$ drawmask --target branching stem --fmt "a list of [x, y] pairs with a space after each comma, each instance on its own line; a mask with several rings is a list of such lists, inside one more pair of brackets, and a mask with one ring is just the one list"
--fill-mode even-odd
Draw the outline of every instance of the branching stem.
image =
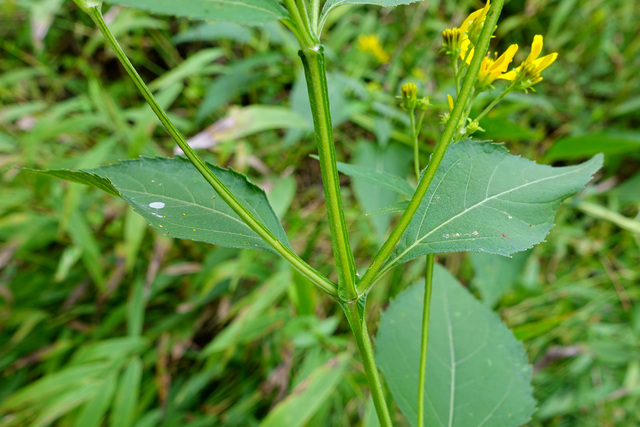
[[167, 131], [190, 161], [219, 195], [244, 222], [277, 252], [287, 260], [298, 270], [324, 291], [335, 298], [337, 294], [337, 286], [319, 272], [309, 265], [297, 255], [286, 245], [274, 236], [232, 193], [215, 175], [188, 144], [160, 106], [146, 85], [133, 66], [104, 21], [99, 5], [82, 9], [87, 12], [109, 42], [121, 63]]
[[349, 241], [342, 203], [330, 111], [325, 65], [325, 59], [322, 45], [317, 45], [301, 49], [300, 54], [304, 67], [314, 123], [315, 134], [324, 188], [325, 200], [333, 246], [334, 257], [338, 276], [338, 284], [339, 298], [343, 301], [349, 301], [357, 298], [355, 278], [355, 263]]
[[385, 272], [389, 270], [392, 266], [385, 267], [384, 264], [395, 248], [407, 228], [425, 196], [458, 126], [472, 93], [483, 58], [488, 50], [490, 40], [505, 0], [495, 0], [491, 7], [482, 30], [470, 65], [461, 88], [459, 96], [429, 163], [407, 208], [388, 238], [375, 256], [371, 264], [360, 281], [357, 288], [358, 294], [362, 295], [368, 292], [379, 277]]

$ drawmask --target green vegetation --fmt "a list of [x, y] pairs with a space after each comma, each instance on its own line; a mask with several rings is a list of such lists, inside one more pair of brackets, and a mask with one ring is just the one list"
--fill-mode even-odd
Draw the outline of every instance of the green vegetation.
[[[0, 425], [121, 426], [297, 426], [376, 426], [387, 405], [393, 425], [416, 425], [425, 254], [437, 253], [434, 274], [425, 392], [427, 427], [455, 413], [455, 425], [473, 425], [490, 400], [498, 391], [505, 396], [483, 425], [580, 426], [635, 426], [640, 424], [640, 142], [640, 34], [636, 31], [640, 7], [635, 0], [509, 1], [504, 7], [489, 50], [503, 52], [517, 42], [514, 66], [525, 59], [535, 34], [544, 34], [544, 53], [560, 53], [533, 91], [508, 93], [487, 115], [484, 110], [511, 83], [497, 80], [493, 91], [479, 93], [470, 111], [463, 102], [475, 82], [455, 73], [442, 49], [442, 33], [484, 4], [471, 1], [420, 2], [382, 10], [363, 1], [309, 3], [309, 22], [292, 12], [300, 2], [193, 0], [174, 18], [120, 6], [133, 5], [160, 13], [177, 13], [171, 0], [122, 0], [103, 7], [106, 25], [123, 48], [119, 54], [87, 15], [73, 3], [60, 0], [6, 0], [0, 4], [0, 383]], [[548, 181], [548, 188], [531, 187], [514, 223], [498, 217], [505, 207], [494, 205], [494, 215], [467, 209], [466, 196], [440, 208], [425, 201], [458, 194], [471, 169], [478, 184], [499, 180], [505, 193], [530, 176]], [[468, 390], [442, 373], [443, 366], [456, 365], [443, 350], [451, 345], [470, 354], [455, 380], [473, 379], [478, 384]], [[162, 160], [178, 152], [172, 136], [191, 159], [196, 159], [179, 135], [184, 135], [205, 161], [197, 173], [185, 159]], [[375, 336], [376, 360], [384, 378], [376, 396], [374, 359], [367, 359], [368, 336]], [[385, 242], [394, 225], [406, 223], [408, 232], [385, 252]], [[120, 62], [129, 58], [150, 92], [129, 77]], [[494, 233], [496, 220], [508, 225], [492, 241], [477, 243], [474, 236]], [[492, 25], [478, 28], [477, 48], [488, 44]], [[510, 258], [473, 251], [513, 254], [543, 240], [547, 241]], [[504, 142], [506, 149], [465, 139], [472, 138]], [[489, 167], [492, 161], [506, 165], [495, 178]], [[235, 208], [224, 186], [249, 210]], [[421, 217], [400, 218], [412, 205]], [[479, 57], [467, 61], [471, 70], [481, 69]], [[595, 178], [582, 193], [560, 202], [580, 190], [595, 172]], [[237, 23], [192, 20], [188, 18], [229, 19]], [[446, 180], [438, 166], [454, 170]], [[428, 196], [413, 200], [414, 187]], [[318, 32], [325, 49], [314, 49]], [[449, 401], [450, 382], [458, 384]]]

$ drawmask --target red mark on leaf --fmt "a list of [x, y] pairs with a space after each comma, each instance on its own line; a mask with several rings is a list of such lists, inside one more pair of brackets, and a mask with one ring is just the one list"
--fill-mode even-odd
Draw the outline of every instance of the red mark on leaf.
[[507, 237], [509, 236], [504, 233], [502, 233], [502, 237], [505, 238], [509, 238]]

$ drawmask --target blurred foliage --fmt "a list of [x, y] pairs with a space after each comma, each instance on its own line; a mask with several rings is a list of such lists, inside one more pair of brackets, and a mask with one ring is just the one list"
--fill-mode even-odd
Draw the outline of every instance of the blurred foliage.
[[[95, 425], [140, 426], [258, 425], [270, 411], [308, 398], [297, 385], [306, 379], [323, 398], [298, 419], [310, 426], [372, 425], [372, 411], [361, 388], [366, 384], [345, 320], [331, 303], [272, 254], [218, 248], [189, 241], [169, 240], [155, 233], [120, 200], [83, 187], [23, 173], [12, 167], [88, 168], [139, 155], [172, 155], [172, 144], [91, 23], [71, 2], [59, 0], [4, 0], [0, 8], [0, 425]], [[605, 168], [595, 185], [562, 208], [547, 242], [534, 249], [496, 309], [525, 345], [534, 368], [534, 387], [539, 403], [532, 426], [639, 426], [640, 378], [640, 235], [635, 228], [639, 218], [640, 34], [636, 29], [640, 6], [636, 0], [514, 0], [507, 3], [493, 43], [497, 51], [518, 42], [522, 60], [535, 33], [545, 35], [545, 51], [561, 53], [535, 94], [512, 94], [481, 123], [487, 138], [504, 141], [512, 152], [540, 161], [566, 164], [598, 150], [607, 154]], [[206, 160], [245, 172], [267, 191], [297, 253], [327, 274], [331, 256], [317, 162], [308, 156], [316, 150], [308, 131], [298, 123], [288, 126], [277, 116], [258, 133], [243, 132], [229, 116], [230, 106], [287, 106], [309, 124], [310, 116], [294, 40], [279, 23], [252, 29], [156, 16], [113, 6], [105, 14], [116, 36], [181, 131], [206, 143]], [[423, 165], [439, 132], [438, 117], [453, 86], [446, 58], [439, 53], [441, 30], [458, 23], [477, 2], [442, 0], [389, 9], [345, 6], [329, 18], [325, 43], [329, 64], [332, 107], [340, 160], [358, 163], [372, 158], [395, 174], [405, 163], [407, 176], [411, 175], [406, 116], [397, 106], [400, 84], [410, 80], [437, 105], [425, 119]], [[344, 203], [358, 265], [366, 265], [394, 214], [367, 217], [361, 213], [378, 208], [377, 202], [368, 200], [366, 184], [344, 178]], [[373, 320], [389, 299], [421, 276], [423, 268], [419, 260], [386, 276], [369, 297]], [[439, 260], [465, 283], [473, 283], [473, 265], [465, 254], [452, 254]], [[388, 62], [359, 48], [358, 35], [377, 35]], [[322, 372], [342, 366], [338, 381], [330, 381]]]

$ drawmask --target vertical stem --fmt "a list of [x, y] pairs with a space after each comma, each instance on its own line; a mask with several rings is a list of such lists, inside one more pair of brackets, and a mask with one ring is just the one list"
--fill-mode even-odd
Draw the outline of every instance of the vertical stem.
[[370, 336], [369, 338], [365, 315], [366, 296], [360, 297], [360, 299], [341, 304], [353, 333], [360, 355], [370, 389], [371, 395], [381, 427], [391, 427], [392, 423], [389, 410], [386, 403], [382, 386], [375, 361]]
[[433, 279], [434, 260], [435, 254], [428, 254], [426, 259], [425, 284], [423, 307], [421, 346], [421, 352], [419, 372], [418, 393], [418, 409], [417, 413], [418, 427], [424, 427], [424, 395], [426, 380], [426, 370], [428, 349], [429, 331], [430, 307]]
[[415, 121], [415, 110], [409, 111], [411, 129], [413, 142], [414, 156], [414, 172], [418, 181], [419, 181], [420, 177], [419, 153], [419, 149], [417, 133]]
[[355, 264], [349, 241], [342, 204], [330, 113], [324, 54], [322, 45], [318, 45], [310, 47], [303, 47], [299, 54], [303, 63], [313, 118], [327, 210], [335, 260], [338, 276], [338, 293], [340, 300], [349, 301], [357, 298], [355, 279]]
[[[421, 351], [419, 369], [417, 417], [418, 427], [424, 427], [424, 393], [426, 378], [426, 367], [429, 329], [430, 307], [434, 262], [434, 254], [428, 254], [426, 258], [425, 283], [423, 307], [423, 313], [421, 329]], [[418, 136], [424, 115], [423, 111], [418, 124], [416, 128], [415, 121], [415, 110], [409, 110], [414, 150], [414, 163], [415, 173], [418, 181], [420, 177], [419, 152], [418, 148], [419, 146]]]

